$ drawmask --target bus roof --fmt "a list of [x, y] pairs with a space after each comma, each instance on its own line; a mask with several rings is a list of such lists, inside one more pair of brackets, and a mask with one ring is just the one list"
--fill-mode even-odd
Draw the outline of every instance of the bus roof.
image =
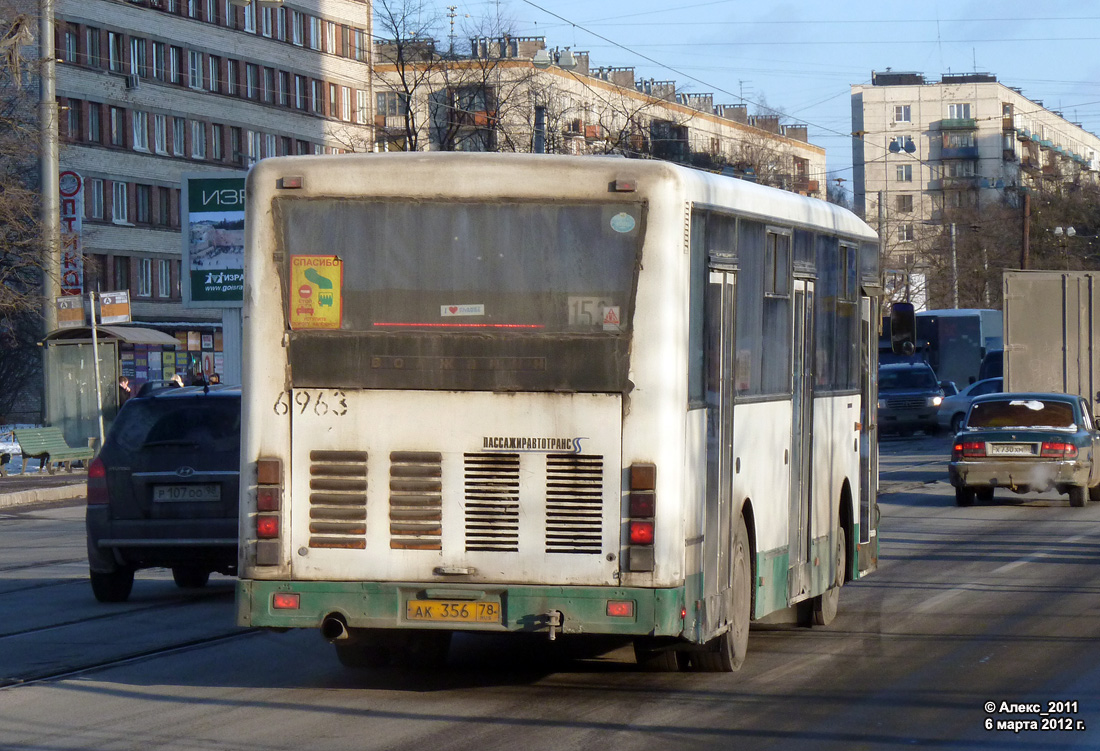
[[[249, 172], [250, 193], [258, 185], [273, 189], [280, 178], [294, 174], [307, 178], [305, 186], [307, 194], [337, 196], [401, 196], [444, 200], [473, 195], [494, 195], [522, 199], [602, 199], [608, 196], [608, 185], [618, 180], [634, 181], [642, 188], [647, 180], [670, 179], [678, 183], [694, 204], [822, 229], [868, 242], [877, 242], [876, 232], [852, 212], [834, 204], [786, 191], [658, 160], [641, 160], [610, 156], [435, 152], [398, 152], [380, 154], [312, 155], [263, 159]], [[377, 169], [392, 170], [383, 182], [368, 176]], [[362, 179], [356, 179], [355, 171], [361, 171]]]

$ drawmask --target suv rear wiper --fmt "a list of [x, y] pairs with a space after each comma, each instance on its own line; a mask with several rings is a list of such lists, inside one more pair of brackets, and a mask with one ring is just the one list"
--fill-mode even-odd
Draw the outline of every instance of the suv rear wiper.
[[199, 447], [199, 441], [182, 439], [164, 439], [161, 440], [146, 442], [142, 444], [142, 448], [161, 446], [190, 446]]

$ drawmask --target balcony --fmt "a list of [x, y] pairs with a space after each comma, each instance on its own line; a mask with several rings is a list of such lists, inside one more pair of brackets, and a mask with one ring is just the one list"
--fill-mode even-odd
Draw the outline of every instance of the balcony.
[[969, 146], [965, 147], [942, 147], [940, 159], [977, 159], [979, 156], [979, 151], [977, 146]]
[[804, 195], [813, 195], [818, 193], [820, 185], [819, 180], [813, 180], [803, 177], [795, 177], [793, 184], [794, 191]]
[[940, 121], [940, 130], [972, 130], [977, 129], [977, 121], [973, 118], [956, 118], [952, 119], [944, 119]]
[[931, 189], [952, 190], [976, 189], [981, 187], [981, 178], [977, 176], [968, 176], [964, 177], [944, 177], [939, 180], [932, 181], [930, 185]]

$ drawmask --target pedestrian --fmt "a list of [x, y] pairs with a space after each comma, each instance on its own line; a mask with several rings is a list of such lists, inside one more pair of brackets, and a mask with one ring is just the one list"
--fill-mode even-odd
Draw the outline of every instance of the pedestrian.
[[216, 373], [212, 373], [207, 380], [210, 385], [220, 384], [220, 376]]
[[132, 392], [128, 377], [124, 375], [119, 377], [118, 382], [118, 404], [120, 407], [131, 397]]
[[182, 378], [180, 374], [176, 373], [170, 379], [171, 387], [182, 387], [184, 386]]

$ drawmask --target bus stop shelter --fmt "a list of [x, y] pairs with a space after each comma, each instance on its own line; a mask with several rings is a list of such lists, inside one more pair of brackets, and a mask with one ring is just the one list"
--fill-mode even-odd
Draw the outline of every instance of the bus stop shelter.
[[[42, 340], [45, 347], [44, 365], [46, 386], [45, 423], [60, 428], [70, 446], [94, 445], [99, 436], [99, 409], [96, 397], [92, 331], [91, 327], [82, 326], [55, 330]], [[101, 395], [104, 424], [109, 425], [119, 409], [118, 380], [120, 372], [120, 345], [124, 343], [166, 347], [175, 347], [178, 343], [175, 337], [153, 329], [133, 326], [100, 325], [96, 327]]]

